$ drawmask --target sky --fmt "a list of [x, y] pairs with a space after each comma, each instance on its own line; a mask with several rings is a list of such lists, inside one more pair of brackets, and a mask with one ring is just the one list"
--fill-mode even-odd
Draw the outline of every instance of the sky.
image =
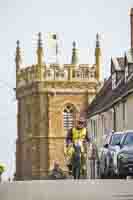
[[45, 36], [47, 32], [57, 32], [59, 36], [61, 50], [65, 63], [70, 63], [71, 59], [72, 45], [73, 40], [75, 40], [80, 51], [80, 63], [94, 63], [94, 53], [96, 33], [100, 33], [102, 56], [102, 69], [104, 77], [108, 77], [110, 72], [110, 58], [114, 56], [123, 56], [125, 51], [127, 51], [130, 47], [130, 27], [129, 8], [133, 7], [133, 0], [82, 0], [27, 0], [0, 0], [0, 67], [0, 121], [0, 163], [4, 163], [6, 167], [6, 171], [3, 175], [3, 179], [6, 179], [14, 174], [15, 168], [15, 144], [17, 135], [16, 118], [17, 111], [15, 94], [13, 88], [15, 88], [15, 65], [14, 61], [15, 55], [16, 41], [19, 39], [21, 43], [23, 61], [24, 65], [30, 65], [36, 62], [36, 46], [37, 32], [42, 32], [44, 37], [44, 45], [45, 62], [49, 62], [49, 60], [46, 49], [47, 43]]

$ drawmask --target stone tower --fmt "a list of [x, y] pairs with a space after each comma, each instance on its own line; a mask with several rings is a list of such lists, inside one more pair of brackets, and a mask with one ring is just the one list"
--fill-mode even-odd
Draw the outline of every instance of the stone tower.
[[[36, 54], [37, 56], [37, 63], [31, 66], [25, 67], [21, 66], [21, 56], [19, 42], [17, 40], [16, 57], [16, 93], [18, 113], [17, 116], [17, 129], [16, 154], [16, 180], [37, 179], [42, 179], [46, 176], [53, 165], [53, 160], [59, 160], [61, 166], [65, 171], [64, 152], [64, 141], [67, 130], [74, 125], [76, 115], [81, 112], [83, 113], [92, 99], [96, 94], [99, 83], [99, 74], [96, 70], [101, 67], [99, 61], [95, 64], [79, 64], [78, 50], [74, 41], [73, 46], [71, 64], [65, 64], [61, 65], [56, 63], [52, 64], [46, 64], [44, 61], [44, 56], [41, 35], [39, 32], [38, 37], [38, 45]], [[98, 63], [99, 66], [95, 65]]]

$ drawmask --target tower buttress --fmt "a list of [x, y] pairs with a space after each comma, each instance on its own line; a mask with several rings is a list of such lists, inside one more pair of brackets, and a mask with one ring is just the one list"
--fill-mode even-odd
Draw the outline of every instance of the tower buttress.
[[96, 37], [96, 44], [95, 53], [95, 57], [96, 71], [96, 79], [99, 80], [101, 79], [101, 51], [100, 44], [99, 35], [97, 32]]

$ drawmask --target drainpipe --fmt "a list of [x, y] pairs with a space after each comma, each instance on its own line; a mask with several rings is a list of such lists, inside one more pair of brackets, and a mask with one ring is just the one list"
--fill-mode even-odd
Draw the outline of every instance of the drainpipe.
[[116, 130], [116, 109], [117, 108], [113, 107], [113, 128], [115, 132]]

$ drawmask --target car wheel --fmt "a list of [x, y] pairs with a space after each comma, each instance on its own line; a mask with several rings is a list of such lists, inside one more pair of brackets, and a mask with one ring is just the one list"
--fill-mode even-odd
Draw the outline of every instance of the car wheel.
[[103, 179], [107, 178], [107, 164], [105, 159], [104, 163], [104, 167], [103, 165], [101, 170], [101, 166], [100, 168], [99, 172], [100, 170], [99, 174], [100, 173], [99, 175], [101, 179]]
[[109, 174], [108, 168], [107, 159], [105, 159], [104, 172], [105, 179], [106, 178], [108, 178]]
[[104, 171], [103, 166], [99, 165], [99, 177], [100, 179], [104, 179], [105, 175], [104, 177]]
[[119, 160], [118, 162], [118, 169], [117, 170], [118, 178], [122, 179], [126, 179], [126, 175], [123, 174], [121, 170]]
[[102, 173], [100, 169], [99, 176], [100, 177], [98, 178], [103, 179], [105, 178], [105, 174], [104, 176], [103, 171]]

